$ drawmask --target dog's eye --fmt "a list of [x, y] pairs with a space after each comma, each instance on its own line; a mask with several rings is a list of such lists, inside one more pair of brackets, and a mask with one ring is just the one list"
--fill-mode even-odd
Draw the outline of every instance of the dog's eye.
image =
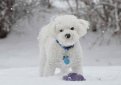
[[74, 30], [74, 27], [69, 28], [72, 30]]
[[63, 32], [62, 28], [61, 30], [58, 31]]

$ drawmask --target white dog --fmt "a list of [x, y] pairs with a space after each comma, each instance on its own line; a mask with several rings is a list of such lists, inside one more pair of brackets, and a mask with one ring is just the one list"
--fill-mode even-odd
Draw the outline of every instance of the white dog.
[[38, 39], [39, 39], [40, 53], [41, 56], [40, 73], [41, 76], [50, 76], [54, 75], [55, 71], [56, 68], [60, 68], [62, 73], [66, 73], [69, 72], [70, 67], [71, 68], [73, 73], [74, 72], [77, 73], [82, 74], [82, 56], [83, 58], [82, 49], [79, 40], [79, 38], [83, 36], [87, 33], [87, 29], [89, 28], [89, 24], [88, 21], [82, 19], [78, 19], [73, 15], [62, 15], [57, 17], [47, 25], [41, 29]]

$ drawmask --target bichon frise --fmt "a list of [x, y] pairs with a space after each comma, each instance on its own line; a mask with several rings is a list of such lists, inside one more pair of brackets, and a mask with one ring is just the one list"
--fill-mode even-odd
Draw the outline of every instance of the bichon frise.
[[39, 41], [40, 51], [41, 58], [40, 69], [40, 75], [43, 76], [50, 76], [54, 75], [55, 71], [56, 68], [60, 68], [62, 73], [67, 73], [71, 67], [73, 73], [74, 72], [77, 73], [82, 74], [82, 59], [83, 55], [81, 46], [79, 40], [79, 38], [83, 36], [87, 33], [87, 29], [89, 28], [89, 24], [88, 21], [82, 19], [78, 19], [73, 15], [62, 15], [57, 17], [47, 25], [42, 28], [40, 32], [38, 37]]

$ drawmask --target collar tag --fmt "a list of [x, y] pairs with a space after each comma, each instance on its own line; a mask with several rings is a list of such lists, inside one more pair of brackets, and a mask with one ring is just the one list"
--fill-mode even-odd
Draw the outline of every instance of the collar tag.
[[70, 63], [69, 56], [63, 56], [64, 65], [65, 63], [66, 65]]

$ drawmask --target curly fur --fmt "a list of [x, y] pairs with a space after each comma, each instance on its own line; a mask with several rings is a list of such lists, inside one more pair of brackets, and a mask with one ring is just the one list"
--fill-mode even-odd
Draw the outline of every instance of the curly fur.
[[[87, 29], [89, 28], [89, 24], [88, 21], [82, 19], [78, 19], [73, 15], [60, 15], [62, 16], [58, 16], [52, 21], [47, 25], [42, 28], [40, 32], [38, 37], [40, 50], [40, 55], [41, 59], [40, 66], [40, 75], [43, 76], [50, 76], [54, 75], [55, 71], [56, 68], [60, 68], [62, 73], [66, 73], [69, 72], [69, 68], [71, 68], [73, 72], [79, 73], [82, 74], [82, 59], [83, 55], [81, 46], [79, 40], [79, 39], [87, 33]], [[63, 62], [63, 58], [64, 50], [56, 41], [57, 39], [61, 45], [65, 46], [74, 45], [74, 47], [68, 51], [68, 55], [71, 61], [69, 65], [65, 65]], [[70, 34], [71, 36], [68, 40], [65, 36], [65, 34]], [[74, 29], [75, 30], [71, 30], [72, 26]], [[60, 30], [63, 30], [61, 33]]]

